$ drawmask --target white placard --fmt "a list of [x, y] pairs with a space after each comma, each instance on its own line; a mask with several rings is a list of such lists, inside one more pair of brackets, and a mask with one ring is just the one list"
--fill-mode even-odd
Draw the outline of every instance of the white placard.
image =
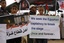
[[7, 33], [6, 31], [7, 35], [7, 40], [10, 39], [11, 39], [24, 36], [30, 34], [30, 29], [28, 29], [28, 27], [29, 23], [28, 25], [24, 25], [23, 27], [20, 26], [15, 28], [11, 28], [7, 29]]
[[30, 38], [38, 38], [43, 39], [41, 38], [46, 39], [60, 39], [60, 28], [59, 30], [60, 18], [57, 16], [35, 16], [31, 15], [30, 18], [30, 26], [29, 27], [31, 30]]
[[6, 24], [0, 24], [0, 43], [6, 43]]

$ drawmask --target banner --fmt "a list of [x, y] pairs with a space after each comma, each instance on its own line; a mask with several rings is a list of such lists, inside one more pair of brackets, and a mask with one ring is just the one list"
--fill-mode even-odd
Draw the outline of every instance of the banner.
[[7, 24], [6, 29], [6, 37], [7, 41], [9, 39], [11, 39], [24, 36], [30, 34], [30, 29], [28, 29], [29, 22], [28, 17], [28, 15], [24, 15], [26, 14], [22, 15], [10, 15], [0, 16], [0, 20], [3, 20], [1, 21], [0, 22], [2, 24]]
[[22, 28], [21, 24], [19, 27], [11, 28], [7, 29], [6, 34], [7, 32], [7, 40], [10, 39], [11, 39], [23, 36], [28, 35], [30, 33], [30, 29], [28, 29], [28, 27], [29, 23], [28, 25], [24, 25]]
[[6, 24], [0, 24], [0, 43], [6, 43]]
[[47, 39], [60, 39], [60, 31], [59, 27], [60, 19], [58, 16], [30, 16], [30, 26], [29, 27], [31, 30], [30, 38], [34, 38]]

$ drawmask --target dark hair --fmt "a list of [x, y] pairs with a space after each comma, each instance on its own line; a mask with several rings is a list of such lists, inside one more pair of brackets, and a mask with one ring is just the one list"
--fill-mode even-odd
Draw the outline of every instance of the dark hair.
[[10, 9], [13, 7], [16, 7], [18, 10], [18, 6], [15, 4], [11, 6]]
[[7, 0], [1, 0], [0, 2], [5, 1]]

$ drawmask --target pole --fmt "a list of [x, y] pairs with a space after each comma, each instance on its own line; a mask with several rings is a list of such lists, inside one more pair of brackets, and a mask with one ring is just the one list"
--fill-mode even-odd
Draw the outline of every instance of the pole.
[[56, 12], [57, 0], [55, 0], [55, 15], [56, 17]]

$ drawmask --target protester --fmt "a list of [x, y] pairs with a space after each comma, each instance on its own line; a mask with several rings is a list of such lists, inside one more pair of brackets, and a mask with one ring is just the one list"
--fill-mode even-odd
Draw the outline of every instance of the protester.
[[18, 10], [18, 6], [15, 4], [11, 6], [10, 9], [11, 14], [9, 15], [14, 15], [15, 14], [16, 15]]
[[[8, 22], [7, 25], [7, 29], [11, 27], [15, 27], [16, 19], [11, 16], [10, 19], [6, 20]], [[15, 4], [10, 7], [10, 12], [12, 12], [8, 14], [10, 15], [16, 15], [18, 10], [17, 4], [16, 6]]]
[[[42, 6], [38, 6], [38, 10], [39, 14], [38, 15], [42, 16], [46, 16], [48, 15], [44, 14], [44, 7]], [[36, 39], [36, 43], [47, 43], [47, 39]]]
[[1, 6], [0, 11], [0, 16], [9, 14], [7, 10], [6, 9], [6, 1], [5, 0], [1, 0], [1, 4], [0, 2]]
[[29, 16], [30, 15], [36, 15], [36, 6], [35, 5], [31, 5], [30, 8]]
[[[30, 8], [29, 16], [30, 15], [36, 15], [36, 6], [35, 5], [31, 5]], [[29, 34], [28, 36], [28, 43], [35, 43], [34, 39], [35, 40], [36, 39], [29, 38]]]
[[[7, 43], [21, 43], [21, 37], [17, 37], [19, 38], [15, 38], [8, 40], [7, 39]], [[18, 9], [17, 5], [12, 5], [10, 11], [11, 9], [11, 11], [10, 15], [14, 15], [17, 14]], [[15, 24], [12, 24], [12, 26], [15, 26]], [[12, 19], [14, 19], [13, 17]]]
[[[15, 4], [11, 6], [10, 11], [11, 11], [10, 15], [19, 15], [20, 13], [19, 14], [17, 13], [19, 9], [17, 5]], [[15, 24], [19, 25], [20, 22], [21, 24], [21, 17], [20, 16], [18, 17], [14, 17], [14, 20]]]
[[[0, 0], [0, 6], [1, 4], [0, 11], [0, 16], [4, 17], [2, 16], [7, 15], [9, 14], [7, 10], [6, 9], [6, 0]], [[0, 18], [1, 21], [0, 22], [1, 24], [5, 22], [4, 21], [3, 19], [5, 18]]]

